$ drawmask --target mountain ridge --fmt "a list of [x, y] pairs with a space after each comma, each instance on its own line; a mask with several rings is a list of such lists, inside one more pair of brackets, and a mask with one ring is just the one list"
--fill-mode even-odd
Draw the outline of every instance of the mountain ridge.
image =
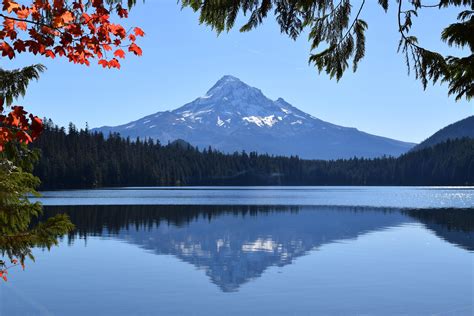
[[470, 138], [474, 138], [474, 115], [453, 123], [441, 129], [413, 148], [412, 150], [418, 150], [433, 146], [440, 143], [447, 141], [449, 139], [453, 140], [459, 138], [467, 137]]
[[297, 155], [304, 158], [317, 159], [329, 159], [348, 158], [356, 156], [370, 158], [382, 156], [398, 156], [408, 151], [414, 144], [395, 140], [362, 132], [354, 128], [339, 126], [319, 119], [298, 109], [283, 99], [272, 100], [266, 97], [261, 90], [246, 84], [236, 77], [226, 75], [219, 80], [202, 96], [172, 111], [160, 111], [129, 123], [113, 127], [105, 126], [92, 130], [106, 133], [119, 133], [125, 137], [134, 137], [158, 139], [163, 143], [181, 139], [201, 148], [210, 146], [224, 152], [249, 151], [279, 155]]

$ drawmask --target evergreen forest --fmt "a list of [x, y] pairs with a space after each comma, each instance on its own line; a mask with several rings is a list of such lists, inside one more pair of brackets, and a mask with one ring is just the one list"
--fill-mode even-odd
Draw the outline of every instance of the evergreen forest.
[[34, 169], [34, 174], [42, 180], [41, 190], [134, 186], [153, 186], [252, 185], [407, 185], [474, 185], [474, 139], [466, 138], [450, 140], [431, 147], [409, 152], [397, 158], [391, 157], [384, 157], [372, 159], [356, 158], [327, 161], [321, 160], [303, 160], [296, 156], [288, 157], [274, 156], [252, 152], [237, 152], [229, 155], [210, 148], [198, 149], [183, 141], [161, 144], [151, 139], [146, 140], [123, 138], [117, 134], [104, 135], [100, 133], [93, 133], [87, 129], [78, 129], [71, 123], [68, 129], [57, 127], [49, 120], [45, 126], [44, 134], [30, 146], [39, 151], [42, 156]]

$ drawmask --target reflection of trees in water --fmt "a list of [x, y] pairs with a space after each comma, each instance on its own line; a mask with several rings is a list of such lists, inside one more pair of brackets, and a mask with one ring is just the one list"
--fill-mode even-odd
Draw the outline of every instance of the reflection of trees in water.
[[[292, 264], [294, 260], [323, 245], [355, 238], [370, 231], [376, 231], [400, 225], [412, 221], [408, 217], [395, 210], [343, 207], [326, 207], [248, 206], [77, 206], [66, 209], [77, 228], [76, 234], [82, 236], [108, 234], [157, 254], [170, 254], [205, 271], [211, 281], [225, 292], [238, 290], [241, 285], [260, 276], [270, 266], [283, 266]], [[63, 208], [53, 207], [46, 207], [46, 214], [53, 215]]]
[[355, 238], [370, 231], [379, 231], [417, 220], [444, 240], [472, 251], [472, 238], [474, 230], [473, 211], [453, 209], [439, 210], [405, 210], [358, 207], [274, 206], [241, 206], [183, 205], [179, 206], [129, 205], [113, 206], [102, 205], [98, 206], [45, 206], [45, 217], [54, 216], [65, 211], [76, 226], [76, 230], [68, 235], [71, 243], [75, 237], [110, 235], [158, 254], [170, 254], [205, 271], [211, 281], [224, 291], [237, 291], [242, 284], [259, 277], [269, 266], [284, 266], [293, 263], [295, 259], [324, 245]]
[[76, 226], [76, 230], [70, 234], [70, 239], [77, 235], [84, 237], [91, 235], [102, 235], [105, 228], [109, 234], [117, 234], [122, 230], [152, 228], [162, 224], [178, 226], [188, 225], [193, 221], [206, 219], [210, 222], [215, 218], [226, 215], [243, 216], [261, 216], [284, 212], [297, 213], [303, 209], [342, 211], [358, 213], [375, 211], [385, 213], [400, 212], [430, 227], [436, 225], [439, 233], [442, 230], [446, 232], [469, 233], [474, 232], [474, 209], [426, 209], [400, 210], [392, 208], [350, 207], [320, 206], [295, 206], [223, 205], [95, 205], [91, 206], [45, 206], [45, 219], [66, 212]]
[[31, 203], [26, 196], [37, 195], [35, 188], [40, 181], [30, 173], [35, 157], [35, 153], [28, 150], [23, 146], [8, 143], [5, 150], [0, 152], [0, 277], [6, 280], [7, 270], [12, 266], [19, 264], [23, 266], [26, 258], [33, 258], [32, 247], [49, 248], [57, 243], [57, 238], [71, 230], [73, 226], [66, 215], [60, 214], [49, 218], [42, 222], [38, 223], [37, 218], [42, 214], [42, 206], [38, 203]]
[[424, 209], [417, 209], [405, 211], [408, 215], [418, 220], [423, 223], [428, 224], [436, 224], [441, 226], [450, 231], [466, 232], [466, 233], [474, 231], [474, 209], [432, 209], [428, 210]]
[[[68, 216], [76, 226], [76, 230], [69, 233], [69, 242], [78, 237], [111, 235], [159, 254], [171, 254], [186, 262], [205, 270], [210, 279], [224, 291], [236, 291], [242, 284], [260, 276], [270, 266], [282, 266], [290, 264], [297, 258], [322, 245], [355, 238], [370, 231], [378, 231], [416, 220], [445, 240], [470, 251], [474, 251], [474, 211], [457, 209], [405, 210], [356, 207], [267, 206], [246, 206], [186, 205], [170, 206], [166, 205], [76, 206], [49, 206], [44, 208], [44, 215], [40, 220], [35, 217], [42, 212], [39, 204], [31, 204], [24, 197], [26, 191], [18, 191], [22, 197], [17, 204], [7, 203], [9, 195], [1, 194], [0, 222], [0, 249], [3, 257], [14, 263], [21, 263], [30, 256], [32, 247], [49, 248], [57, 243], [57, 238], [72, 228]], [[18, 180], [11, 189], [16, 185], [24, 190], [27, 186], [24, 181], [35, 181], [26, 174], [21, 183], [19, 176], [0, 181], [0, 185], [12, 184], [12, 179]], [[6, 270], [6, 262], [1, 261], [0, 270]]]
[[246, 205], [124, 205], [85, 205], [81, 206], [45, 206], [45, 219], [65, 212], [77, 228], [68, 237], [74, 240], [75, 236], [85, 237], [102, 235], [105, 229], [108, 234], [118, 234], [122, 229], [129, 230], [134, 228], [137, 230], [153, 228], [163, 224], [181, 227], [189, 224], [194, 221], [205, 219], [211, 223], [216, 218], [227, 215], [240, 216], [262, 216], [285, 212], [296, 213], [303, 209], [345, 211], [356, 213], [371, 211], [386, 213], [398, 212], [398, 210], [386, 208], [349, 207], [285, 206]]
[[451, 243], [470, 251], [474, 251], [474, 209], [432, 209], [428, 210], [424, 209], [418, 209], [414, 210], [407, 210], [403, 212], [422, 223], [439, 237]]
[[210, 222], [217, 217], [225, 215], [246, 216], [259, 216], [268, 215], [277, 212], [288, 212], [295, 213], [299, 211], [299, 206], [242, 206], [198, 205], [95, 205], [91, 206], [45, 206], [45, 218], [66, 212], [77, 228], [68, 237], [73, 240], [76, 235], [82, 237], [103, 235], [105, 229], [109, 234], [117, 234], [123, 229], [127, 230], [134, 229], [138, 230], [147, 229], [151, 229], [163, 224], [181, 227], [198, 220], [206, 220]]

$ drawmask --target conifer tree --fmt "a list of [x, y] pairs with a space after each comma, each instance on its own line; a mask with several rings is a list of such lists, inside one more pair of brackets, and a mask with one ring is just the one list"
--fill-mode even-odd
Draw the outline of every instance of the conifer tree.
[[[19, 264], [23, 266], [26, 258], [33, 258], [31, 247], [39, 246], [48, 248], [57, 243], [57, 237], [61, 236], [71, 230], [73, 226], [66, 215], [58, 215], [36, 225], [32, 225], [32, 221], [37, 221], [42, 212], [41, 204], [29, 202], [28, 196], [38, 195], [35, 189], [40, 183], [39, 179], [32, 174], [33, 167], [39, 157], [37, 150], [32, 150], [27, 147], [23, 139], [10, 137], [7, 142], [1, 143], [2, 149], [0, 153], [0, 252], [3, 258], [7, 257], [10, 262], [0, 261], [0, 278], [7, 279], [8, 268]], [[25, 94], [29, 82], [39, 78], [39, 74], [46, 69], [41, 65], [35, 65], [18, 70], [9, 71], [0, 69], [0, 96], [1, 104], [7, 107], [11, 105], [14, 99]], [[0, 116], [0, 133], [22, 133], [25, 126], [20, 123], [25, 117], [17, 116]]]
[[[421, 0], [352, 0], [240, 0], [232, 1], [210, 0], [181, 0], [182, 7], [190, 7], [200, 15], [200, 23], [209, 25], [219, 33], [234, 28], [238, 15], [243, 14], [248, 20], [240, 27], [240, 32], [251, 31], [264, 22], [267, 17], [273, 14], [282, 32], [294, 40], [308, 31], [311, 51], [309, 63], [314, 64], [319, 71], [327, 73], [330, 77], [339, 80], [350, 66], [356, 71], [359, 63], [365, 56], [366, 39], [365, 32], [369, 26], [362, 18], [364, 10], [367, 6], [378, 5], [387, 13], [390, 4], [396, 6], [397, 22], [396, 26], [400, 35], [399, 50], [405, 58], [409, 74], [411, 70], [426, 90], [428, 83], [445, 82], [449, 85], [449, 94], [455, 96], [456, 100], [465, 99], [470, 100], [474, 95], [474, 0], [438, 0], [437, 2]], [[445, 27], [439, 38], [448, 45], [460, 48], [460, 56], [444, 56], [440, 53], [423, 46], [418, 37], [411, 33], [412, 27], [418, 14], [427, 10], [441, 10], [454, 7], [460, 11], [456, 21]]]

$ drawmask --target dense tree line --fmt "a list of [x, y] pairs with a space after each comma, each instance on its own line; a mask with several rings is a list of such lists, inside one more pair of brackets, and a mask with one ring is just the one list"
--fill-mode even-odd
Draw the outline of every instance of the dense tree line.
[[474, 140], [465, 138], [453, 140], [417, 151], [410, 152], [398, 158], [386, 157], [372, 159], [356, 158], [330, 161], [316, 160], [303, 160], [296, 156], [284, 157], [242, 152], [231, 154], [222, 153], [210, 148], [201, 150], [181, 141], [163, 145], [151, 139], [146, 140], [123, 138], [116, 134], [104, 136], [100, 133], [92, 133], [86, 129], [77, 130], [71, 123], [68, 129], [56, 127], [49, 121], [41, 138], [31, 146], [40, 150], [41, 158], [33, 173], [42, 180], [42, 189], [86, 188], [124, 186], [172, 186], [195, 185], [474, 185]]
[[[66, 212], [75, 226], [75, 230], [68, 234], [68, 242], [73, 242], [78, 237], [86, 239], [91, 236], [117, 235], [126, 231], [150, 230], [163, 225], [181, 226], [185, 227], [194, 221], [203, 220], [211, 222], [222, 216], [230, 216], [246, 218], [251, 217], [260, 217], [278, 213], [296, 213], [307, 210], [324, 210], [333, 212], [360, 213], [366, 212], [371, 213], [401, 213], [423, 224], [440, 237], [447, 241], [474, 252], [474, 213], [469, 209], [405, 209], [401, 210], [365, 207], [356, 207], [326, 206], [322, 207], [306, 206], [219, 205], [89, 205], [76, 205], [72, 206], [44, 206], [43, 220]], [[374, 222], [375, 227], [379, 226]]]
[[[203, 219], [210, 222], [220, 216], [227, 215], [239, 216], [243, 217], [250, 216], [259, 216], [282, 212], [298, 213], [301, 207], [296, 206], [269, 206], [247, 205], [132, 205], [75, 205], [73, 206], [44, 206], [44, 213], [43, 218], [46, 219], [65, 212], [70, 216], [76, 227], [75, 231], [70, 233], [68, 237], [72, 238], [76, 235], [82, 237], [103, 235], [104, 233], [117, 234], [124, 230], [130, 230], [143, 228], [150, 229], [161, 225], [188, 226], [191, 222]], [[363, 208], [354, 208], [360, 212]], [[335, 208], [336, 211], [345, 208]]]

